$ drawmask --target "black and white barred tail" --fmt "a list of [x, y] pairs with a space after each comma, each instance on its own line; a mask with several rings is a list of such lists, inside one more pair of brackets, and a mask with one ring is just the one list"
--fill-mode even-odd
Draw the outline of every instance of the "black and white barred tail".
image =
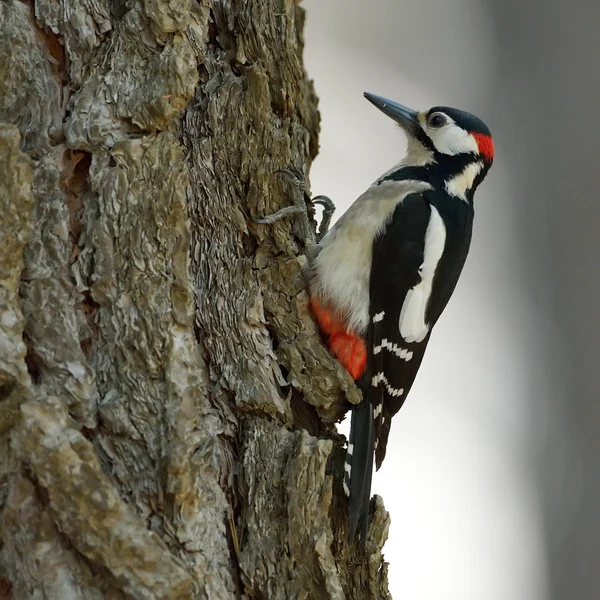
[[369, 520], [369, 507], [374, 453], [375, 449], [373, 408], [370, 402], [364, 400], [359, 404], [353, 407], [350, 435], [344, 470], [343, 488], [349, 499], [349, 537], [352, 542], [358, 530], [363, 542], [366, 538]]

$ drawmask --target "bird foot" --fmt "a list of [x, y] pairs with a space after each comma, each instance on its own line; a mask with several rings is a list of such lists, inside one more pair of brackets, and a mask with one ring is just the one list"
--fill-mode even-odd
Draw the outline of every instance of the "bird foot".
[[317, 244], [319, 243], [328, 232], [331, 220], [336, 208], [334, 203], [329, 197], [322, 195], [318, 195], [310, 200], [313, 206], [316, 204], [322, 205], [323, 209], [318, 231], [316, 233]]
[[[327, 232], [335, 207], [334, 203], [326, 196], [318, 196], [313, 199], [307, 194], [304, 173], [287, 169], [281, 169], [274, 173], [284, 176], [290, 183], [294, 202], [292, 206], [285, 207], [270, 215], [260, 218], [252, 218], [253, 222], [260, 224], [271, 224], [287, 217], [300, 217], [298, 221], [299, 233], [303, 240], [310, 243], [319, 242]], [[323, 213], [318, 230], [314, 217], [314, 207], [317, 203], [323, 207]]]

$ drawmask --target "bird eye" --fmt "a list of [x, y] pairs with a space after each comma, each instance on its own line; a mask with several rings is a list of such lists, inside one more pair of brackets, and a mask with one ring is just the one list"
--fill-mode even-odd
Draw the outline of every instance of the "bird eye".
[[446, 119], [444, 115], [440, 113], [433, 113], [428, 117], [427, 122], [428, 126], [432, 128], [439, 128], [446, 124]]

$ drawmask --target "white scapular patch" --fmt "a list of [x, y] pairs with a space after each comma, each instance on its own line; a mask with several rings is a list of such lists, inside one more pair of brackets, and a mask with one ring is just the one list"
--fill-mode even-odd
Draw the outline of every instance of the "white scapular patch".
[[377, 185], [373, 185], [355, 201], [345, 214], [338, 220], [319, 245], [318, 253], [312, 265], [313, 273], [310, 284], [311, 293], [337, 309], [351, 331], [361, 334], [366, 332], [370, 320], [369, 309], [370, 298], [369, 286], [373, 241], [376, 235], [386, 224], [397, 206], [409, 193], [420, 193], [432, 187], [429, 183], [415, 181], [387, 181]]
[[384, 373], [380, 372], [372, 378], [372, 386], [377, 387], [381, 383], [383, 383], [389, 395], [393, 397], [397, 397], [401, 396], [404, 392], [403, 388], [398, 389], [391, 386], [386, 378]]
[[377, 323], [382, 321], [385, 315], [385, 311], [383, 311], [374, 315], [372, 321], [373, 323]]
[[426, 310], [432, 288], [433, 280], [437, 266], [444, 250], [446, 237], [446, 231], [443, 220], [435, 207], [431, 204], [431, 213], [425, 237], [424, 252], [424, 260], [419, 270], [421, 278], [421, 282], [409, 291], [404, 300], [399, 319], [399, 328], [401, 336], [408, 342], [421, 342], [429, 332], [429, 326], [426, 322]]
[[471, 189], [476, 178], [482, 170], [483, 166], [482, 162], [473, 162], [466, 166], [463, 171], [445, 182], [445, 188], [448, 193], [465, 201], [467, 200], [466, 193]]
[[401, 347], [395, 343], [391, 342], [384, 338], [381, 342], [381, 344], [374, 347], [373, 352], [375, 354], [379, 354], [382, 349], [386, 349], [401, 358], [407, 361], [407, 362], [411, 360], [413, 355], [413, 352]]

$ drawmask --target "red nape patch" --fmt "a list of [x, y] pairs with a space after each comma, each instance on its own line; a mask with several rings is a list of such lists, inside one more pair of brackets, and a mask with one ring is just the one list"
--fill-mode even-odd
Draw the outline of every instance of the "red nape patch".
[[492, 162], [494, 158], [494, 143], [492, 138], [490, 135], [479, 133], [472, 133], [472, 135], [475, 139], [478, 145], [479, 150], [486, 160]]
[[321, 331], [325, 337], [329, 348], [355, 380], [359, 379], [366, 372], [367, 356], [366, 346], [363, 339], [348, 330], [343, 322], [336, 316], [332, 310], [322, 304], [318, 298], [311, 297], [310, 304], [314, 315]]

